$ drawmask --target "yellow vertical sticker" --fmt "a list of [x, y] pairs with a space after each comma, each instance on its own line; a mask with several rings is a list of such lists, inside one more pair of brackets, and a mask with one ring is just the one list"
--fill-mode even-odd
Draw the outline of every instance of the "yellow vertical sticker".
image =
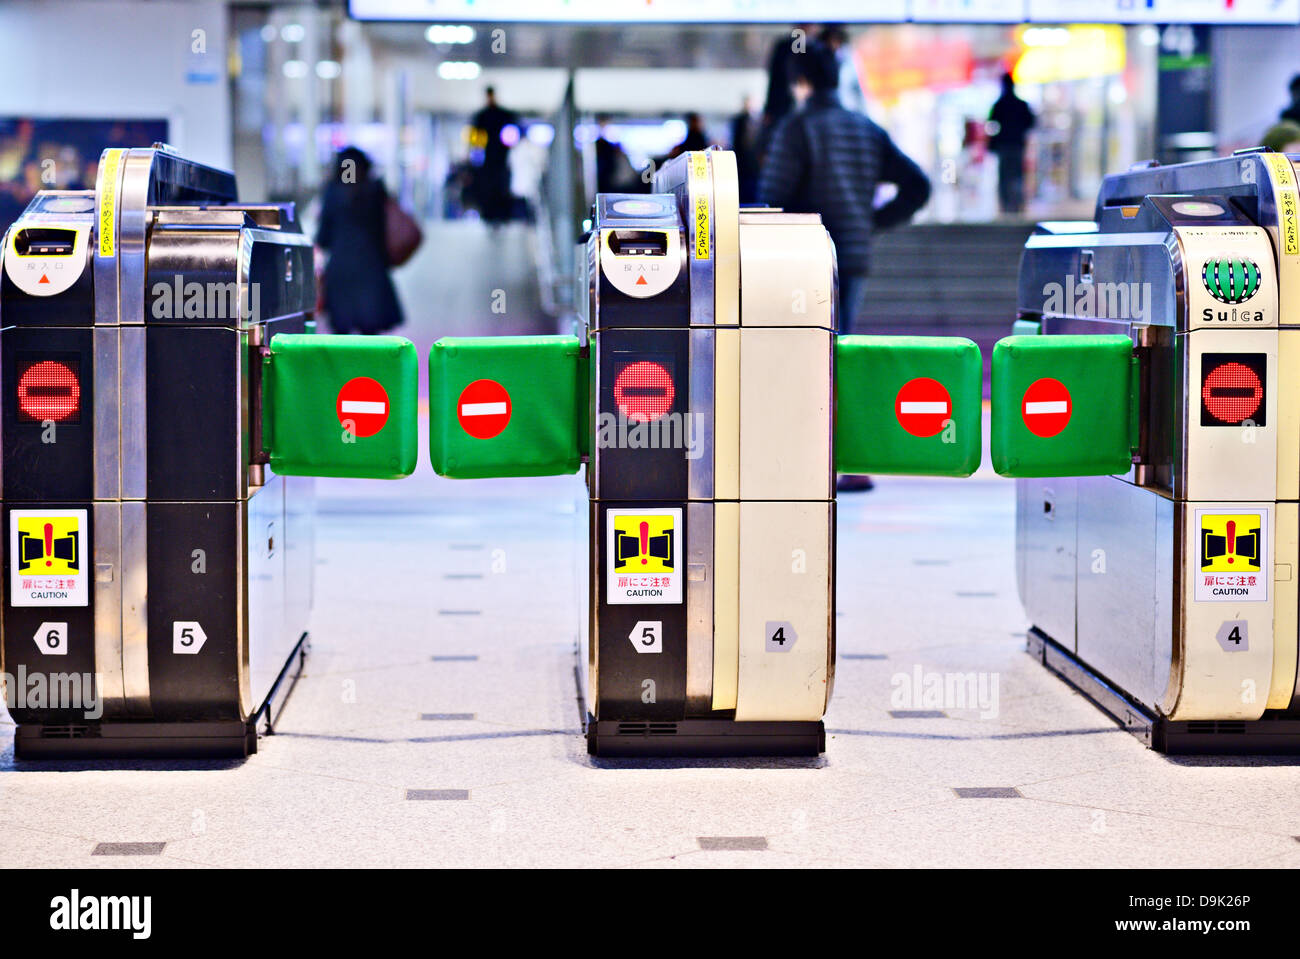
[[691, 174], [695, 229], [694, 257], [698, 260], [706, 260], [710, 258], [710, 223], [711, 215], [710, 206], [711, 200], [708, 173], [708, 160], [704, 152], [696, 152], [691, 155]]
[[103, 257], [111, 257], [115, 255], [116, 201], [118, 173], [123, 149], [112, 149], [105, 151], [100, 167], [97, 215], [98, 233], [98, 256]]
[[1266, 154], [1263, 158], [1268, 166], [1275, 190], [1279, 219], [1279, 232], [1284, 254], [1289, 255], [1300, 255], [1300, 196], [1297, 192], [1297, 183], [1295, 173], [1290, 160], [1283, 154]]

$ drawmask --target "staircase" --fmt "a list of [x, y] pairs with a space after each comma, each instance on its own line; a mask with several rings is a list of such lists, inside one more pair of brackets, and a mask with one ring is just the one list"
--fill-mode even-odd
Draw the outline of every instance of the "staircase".
[[931, 224], [910, 226], [877, 234], [873, 240], [871, 270], [855, 326], [854, 333], [962, 336], [975, 340], [983, 353], [987, 397], [989, 361], [994, 342], [1010, 333], [1016, 310], [1017, 279], [1021, 250], [1033, 227], [1027, 224]]

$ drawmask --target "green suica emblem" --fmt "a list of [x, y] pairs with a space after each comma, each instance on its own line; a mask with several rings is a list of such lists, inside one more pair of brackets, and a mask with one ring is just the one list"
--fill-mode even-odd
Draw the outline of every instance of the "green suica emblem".
[[1258, 290], [1261, 277], [1259, 267], [1251, 260], [1240, 257], [1225, 256], [1207, 260], [1203, 266], [1202, 275], [1203, 282], [1208, 292], [1217, 300], [1226, 304], [1238, 304], [1250, 299]]

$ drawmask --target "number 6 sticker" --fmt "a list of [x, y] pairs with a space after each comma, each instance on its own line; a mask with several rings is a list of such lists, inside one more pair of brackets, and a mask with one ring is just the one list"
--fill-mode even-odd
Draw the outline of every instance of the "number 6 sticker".
[[34, 636], [35, 643], [42, 653], [50, 655], [67, 655], [68, 651], [67, 637], [68, 627], [67, 622], [42, 622]]

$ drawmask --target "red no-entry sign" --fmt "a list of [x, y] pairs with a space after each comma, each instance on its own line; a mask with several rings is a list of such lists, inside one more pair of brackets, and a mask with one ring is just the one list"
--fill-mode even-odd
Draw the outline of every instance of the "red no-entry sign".
[[652, 422], [657, 420], [671, 409], [675, 396], [675, 387], [672, 376], [664, 366], [651, 361], [638, 361], [625, 366], [616, 376], [614, 387], [614, 396], [621, 413], [631, 422]]
[[931, 378], [919, 377], [906, 382], [896, 396], [895, 411], [898, 421], [905, 431], [917, 437], [929, 437], [940, 433], [953, 413], [950, 394], [943, 384]]
[[511, 415], [511, 403], [508, 391], [498, 382], [488, 379], [480, 379], [469, 384], [461, 393], [457, 405], [458, 419], [465, 432], [478, 439], [490, 439], [500, 434], [508, 425]]
[[1049, 438], [1057, 435], [1065, 429], [1069, 422], [1072, 412], [1072, 400], [1068, 389], [1058, 380], [1048, 377], [1036, 380], [1025, 391], [1022, 403], [1022, 416], [1027, 429], [1033, 434], [1041, 438]]
[[1259, 409], [1264, 397], [1264, 392], [1260, 377], [1254, 370], [1240, 362], [1226, 362], [1215, 367], [1204, 379], [1202, 395], [1205, 406], [1214, 419], [1225, 424], [1236, 425], [1253, 416]]
[[339, 391], [336, 402], [336, 412], [340, 423], [357, 437], [364, 438], [380, 432], [388, 421], [390, 410], [389, 398], [383, 386], [374, 379], [367, 377], [355, 377], [347, 382]]

